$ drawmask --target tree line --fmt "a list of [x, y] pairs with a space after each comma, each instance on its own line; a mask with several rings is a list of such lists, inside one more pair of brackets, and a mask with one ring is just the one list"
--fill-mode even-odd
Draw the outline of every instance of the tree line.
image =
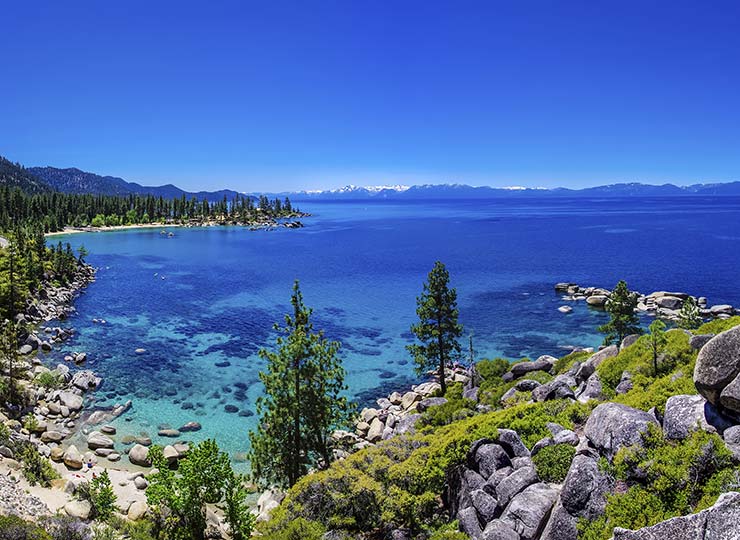
[[47, 192], [28, 194], [20, 189], [6, 186], [0, 186], [0, 230], [6, 231], [21, 227], [40, 228], [44, 233], [62, 230], [66, 226], [103, 226], [168, 222], [208, 221], [239, 222], [253, 222], [297, 215], [298, 211], [287, 197], [283, 199], [277, 198], [271, 200], [262, 195], [255, 201], [252, 197], [240, 195], [229, 200], [225, 197], [217, 202], [185, 197], [169, 199], [161, 196], [145, 195], [134, 195], [120, 196]]

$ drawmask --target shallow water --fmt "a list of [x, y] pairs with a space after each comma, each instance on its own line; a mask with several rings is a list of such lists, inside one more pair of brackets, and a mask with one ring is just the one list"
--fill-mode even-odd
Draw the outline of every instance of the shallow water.
[[[77, 301], [78, 314], [66, 323], [78, 329], [76, 337], [47, 359], [54, 362], [73, 349], [88, 351], [89, 366], [105, 378], [94, 405], [106, 406], [132, 398], [133, 409], [115, 422], [120, 435], [146, 433], [156, 438], [159, 425], [177, 427], [193, 419], [203, 424], [203, 430], [183, 437], [194, 441], [213, 436], [233, 456], [248, 449], [247, 431], [255, 425], [254, 404], [262, 389], [257, 374], [263, 364], [256, 352], [273, 341], [272, 325], [288, 310], [292, 281], [299, 278], [306, 303], [314, 308], [315, 326], [341, 343], [351, 393], [363, 402], [415, 381], [412, 365], [405, 350], [421, 284], [436, 259], [446, 262], [459, 296], [460, 315], [468, 334], [472, 332], [479, 357], [534, 357], [545, 353], [561, 355], [568, 346], [595, 346], [602, 340], [595, 331], [605, 315], [578, 302], [567, 316], [556, 311], [563, 302], [552, 288], [557, 281], [612, 287], [621, 277], [637, 290], [673, 289], [708, 296], [711, 303], [740, 304], [737, 270], [740, 264], [740, 199], [691, 199], [659, 200], [549, 200], [505, 201], [300, 203], [301, 208], [314, 214], [301, 230], [250, 231], [239, 228], [172, 229], [176, 236], [168, 238], [155, 229], [75, 234], [59, 239], [90, 250], [89, 262], [100, 268], [97, 279]], [[236, 406], [238, 413], [225, 412], [226, 405]], [[106, 324], [92, 323], [93, 318], [106, 319]]]

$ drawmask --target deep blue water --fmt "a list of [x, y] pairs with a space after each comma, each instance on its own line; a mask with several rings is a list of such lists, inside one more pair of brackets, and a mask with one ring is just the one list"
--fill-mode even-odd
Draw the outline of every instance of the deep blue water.
[[[76, 337], [49, 360], [75, 349], [89, 352], [89, 365], [105, 378], [96, 400], [103, 406], [133, 398], [134, 409], [116, 422], [120, 434], [148, 433], [154, 437], [160, 423], [177, 427], [192, 419], [201, 422], [204, 429], [189, 439], [213, 436], [233, 455], [248, 448], [247, 434], [256, 418], [224, 412], [225, 405], [235, 405], [248, 416], [261, 389], [257, 374], [263, 364], [256, 352], [273, 341], [272, 325], [287, 311], [293, 279], [299, 278], [306, 303], [314, 308], [315, 326], [341, 342], [351, 392], [363, 399], [406, 386], [415, 377], [405, 346], [410, 340], [408, 330], [415, 317], [415, 298], [429, 269], [437, 258], [446, 263], [458, 292], [460, 312], [467, 334], [473, 332], [478, 356], [533, 357], [546, 353], [562, 355], [567, 346], [594, 346], [602, 340], [595, 331], [605, 315], [578, 302], [572, 314], [562, 315], [556, 308], [564, 303], [554, 292], [552, 284], [564, 280], [611, 288], [618, 279], [626, 279], [631, 287], [645, 292], [670, 288], [708, 296], [710, 303], [740, 304], [740, 199], [690, 199], [658, 200], [572, 200], [302, 203], [301, 208], [314, 214], [301, 230], [251, 231], [238, 228], [173, 229], [174, 238], [161, 236], [158, 229], [69, 235], [61, 239], [90, 250], [89, 262], [100, 268], [97, 279], [77, 301], [78, 314], [68, 323], [79, 329]], [[105, 325], [92, 323], [93, 317], [107, 320]], [[143, 355], [133, 353], [139, 346], [149, 351]]]

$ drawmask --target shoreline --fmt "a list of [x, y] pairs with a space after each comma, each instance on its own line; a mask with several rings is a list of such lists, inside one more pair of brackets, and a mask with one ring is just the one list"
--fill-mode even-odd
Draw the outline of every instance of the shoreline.
[[278, 228], [287, 228], [294, 229], [303, 227], [303, 223], [297, 219], [311, 216], [311, 214], [303, 213], [277, 218], [270, 218], [266, 221], [242, 222], [232, 222], [213, 220], [209, 221], [182, 223], [170, 223], [164, 222], [96, 227], [91, 226], [75, 227], [67, 226], [61, 231], [46, 232], [44, 236], [49, 237], [81, 233], [97, 233], [117, 231], [147, 229], [187, 228], [210, 227], [236, 227], [245, 228], [251, 231]]
[[[20, 465], [15, 459], [0, 456], [0, 474], [20, 477], [15, 484], [41, 501], [52, 514], [74, 501], [74, 493], [80, 483], [105, 469], [110, 472], [123, 515], [127, 514], [129, 506], [138, 511], [145, 502], [146, 476], [152, 468], [131, 462], [128, 453], [136, 446], [145, 459], [149, 446], [138, 441], [123, 441], [107, 428], [107, 423], [128, 411], [130, 403], [99, 410], [85, 401], [86, 394], [95, 392], [102, 381], [95, 373], [82, 367], [84, 360], [77, 362], [77, 353], [55, 368], [61, 373], [66, 373], [63, 389], [45, 390], [30, 381], [38, 396], [32, 412], [45, 424], [43, 431], [17, 429], [18, 437], [33, 442], [41, 454], [48, 458], [61, 477], [48, 488], [28, 486], [19, 469]], [[422, 413], [428, 408], [445, 403], [447, 398], [432, 397], [440, 385], [432, 378], [376, 398], [377, 407], [365, 407], [347, 430], [338, 430], [331, 435], [336, 444], [335, 457], [341, 459], [356, 451], [403, 433], [413, 432]], [[93, 266], [80, 266], [81, 277], [71, 286], [61, 287], [49, 298], [33, 297], [33, 305], [43, 301], [54, 305], [50, 316], [33, 318], [34, 327], [29, 334], [37, 339], [45, 335], [56, 338], [55, 329], [45, 324], [73, 313], [72, 303], [95, 278]], [[466, 398], [477, 400], [476, 371], [456, 366], [446, 373], [446, 380], [463, 384]], [[566, 293], [569, 301], [582, 300], [594, 307], [587, 299], [607, 291], [595, 288], [583, 288], [571, 283], [555, 285], [557, 292]], [[39, 342], [36, 347], [21, 355], [22, 361], [29, 364], [34, 376], [46, 370], [43, 353], [51, 350]], [[109, 226], [103, 229], [75, 228], [50, 235], [134, 229], [151, 229], [189, 226], [184, 224]], [[72, 413], [63, 416], [50, 411], [49, 403], [64, 404], [59, 394], [72, 391], [80, 398]], [[63, 436], [57, 441], [44, 440], [44, 431], [54, 431], [61, 420]], [[173, 460], [187, 456], [187, 449], [177, 448], [181, 442], [174, 441], [166, 447], [174, 451]], [[50, 339], [51, 344], [60, 345], [73, 334], [74, 329], [65, 329], [63, 339]], [[678, 298], [685, 293], [663, 293], [662, 297], [653, 293], [647, 297]], [[78, 378], [88, 383], [83, 385], [74, 384]], [[79, 467], [67, 466], [75, 460]], [[110, 454], [115, 454], [116, 460], [108, 459]], [[96, 446], [100, 440], [105, 446]], [[90, 439], [97, 439], [93, 446]]]
[[120, 225], [105, 227], [66, 227], [61, 231], [48, 232], [44, 234], [45, 237], [49, 237], [83, 233], [100, 233], [126, 230], [147, 229], [151, 229], [175, 227], [186, 227], [186, 225], [180, 224], [134, 224], [130, 225]]

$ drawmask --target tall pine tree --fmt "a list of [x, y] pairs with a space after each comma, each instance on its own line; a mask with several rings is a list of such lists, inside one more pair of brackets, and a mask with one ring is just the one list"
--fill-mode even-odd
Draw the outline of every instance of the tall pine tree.
[[629, 290], [625, 281], [620, 280], [610, 295], [606, 303], [605, 308], [610, 316], [610, 321], [597, 329], [605, 335], [604, 344], [608, 345], [615, 342], [618, 346], [627, 335], [642, 333], [635, 310], [638, 301], [637, 294]]
[[339, 343], [324, 338], [323, 333], [314, 331], [310, 318], [313, 311], [305, 306], [297, 280], [294, 285], [291, 301], [293, 313], [285, 316], [285, 326], [274, 326], [280, 334], [273, 350], [261, 350], [259, 355], [267, 361], [267, 371], [259, 373], [266, 392], [257, 400], [257, 408], [260, 419], [257, 430], [250, 432], [252, 475], [260, 483], [291, 486], [313, 466], [327, 466], [331, 460], [330, 437], [333, 430], [349, 422], [352, 408], [343, 393], [346, 388], [344, 383], [345, 371], [337, 355]]
[[443, 396], [446, 392], [445, 367], [461, 354], [461, 347], [459, 340], [463, 332], [463, 327], [458, 322], [457, 296], [455, 288], [449, 288], [449, 274], [444, 264], [437, 260], [424, 285], [422, 293], [417, 299], [417, 314], [420, 321], [412, 326], [411, 330], [419, 342], [408, 346], [407, 350], [413, 355], [418, 374], [436, 368]]

